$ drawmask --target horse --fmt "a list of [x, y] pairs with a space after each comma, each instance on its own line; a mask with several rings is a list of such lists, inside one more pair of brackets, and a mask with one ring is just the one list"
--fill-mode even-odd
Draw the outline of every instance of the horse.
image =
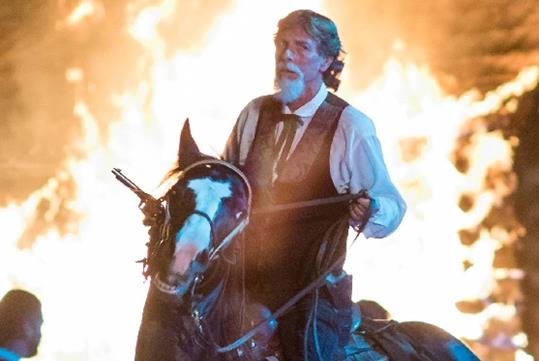
[[[175, 182], [161, 199], [163, 214], [153, 228], [146, 261], [151, 282], [144, 307], [135, 353], [135, 361], [189, 361], [193, 360], [246, 361], [270, 360], [284, 361], [273, 336], [278, 324], [279, 309], [273, 314], [263, 305], [249, 302], [244, 283], [243, 254], [243, 231], [250, 219], [252, 192], [248, 179], [236, 166], [201, 153], [191, 135], [188, 120], [181, 131], [177, 165], [167, 176]], [[445, 360], [473, 361], [478, 359], [461, 341], [435, 326], [419, 322], [398, 322], [386, 319], [380, 320], [359, 304], [353, 304], [354, 321], [350, 327], [350, 341], [343, 351], [341, 361], [384, 360], [414, 361]], [[316, 289], [330, 278], [321, 276], [317, 283], [310, 284], [311, 289]]]

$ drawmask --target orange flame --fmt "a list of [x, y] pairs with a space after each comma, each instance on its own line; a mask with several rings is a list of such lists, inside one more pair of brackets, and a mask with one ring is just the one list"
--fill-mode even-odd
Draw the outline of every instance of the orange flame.
[[[25, 202], [0, 209], [0, 223], [9, 224], [0, 247], [0, 262], [7, 270], [0, 273], [0, 291], [15, 286], [31, 289], [42, 298], [45, 317], [43, 342], [36, 360], [60, 359], [79, 360], [124, 360], [132, 357], [146, 289], [134, 260], [144, 257], [146, 234], [134, 197], [113, 179], [109, 169], [118, 165], [143, 188], [151, 190], [174, 161], [181, 120], [190, 115], [194, 132], [204, 152], [218, 154], [240, 108], [254, 96], [271, 92], [273, 60], [272, 36], [276, 20], [294, 8], [319, 8], [311, 1], [295, 2], [293, 6], [284, 1], [262, 3], [240, 0], [232, 11], [220, 17], [198, 52], [165, 54], [164, 42], [156, 27], [173, 12], [176, 1], [164, 0], [154, 6], [131, 10], [131, 24], [127, 30], [147, 51], [153, 66], [148, 78], [126, 93], [117, 95], [115, 102], [123, 110], [120, 119], [110, 125], [107, 141], [99, 140], [94, 112], [81, 95], [73, 111], [81, 123], [85, 137], [77, 147], [80, 157], [66, 160], [62, 170], [42, 188], [34, 192]], [[492, 292], [497, 278], [522, 277], [518, 270], [493, 270], [494, 254], [502, 242], [510, 242], [517, 237], [502, 230], [482, 231], [478, 240], [470, 248], [461, 245], [457, 231], [477, 226], [489, 211], [514, 189], [513, 182], [498, 182], [486, 190], [483, 181], [490, 170], [511, 173], [514, 141], [508, 141], [498, 132], [490, 132], [478, 121], [466, 153], [469, 164], [467, 173], [458, 172], [452, 160], [456, 140], [469, 120], [497, 112], [504, 107], [509, 113], [515, 110], [518, 96], [537, 86], [539, 67], [525, 68], [516, 79], [489, 93], [482, 99], [472, 91], [458, 98], [446, 96], [427, 68], [389, 58], [380, 77], [361, 94], [347, 92], [344, 96], [374, 119], [390, 172], [409, 205], [409, 211], [399, 230], [385, 240], [360, 240], [350, 247], [346, 268], [354, 275], [354, 298], [374, 299], [386, 306], [397, 320], [415, 319], [434, 323], [457, 335], [473, 340], [480, 340], [488, 320], [515, 318], [515, 306], [491, 303], [476, 315], [462, 314], [455, 305], [460, 299], [485, 298]], [[73, 201], [65, 205], [79, 213], [78, 229], [59, 230], [51, 227], [36, 236], [32, 248], [19, 247], [18, 243], [42, 200], [55, 201], [69, 178], [75, 183]], [[62, 26], [77, 27], [83, 20], [104, 12], [97, 1], [82, 0], [62, 22]], [[79, 68], [66, 69], [66, 80], [76, 85], [87, 76]], [[465, 212], [458, 205], [461, 194], [475, 194], [473, 205]], [[518, 346], [525, 346], [525, 336], [519, 332], [511, 341]], [[54, 212], [44, 215], [45, 220], [59, 216]], [[519, 349], [519, 361], [528, 357]], [[462, 267], [465, 259], [473, 265], [468, 268]]]

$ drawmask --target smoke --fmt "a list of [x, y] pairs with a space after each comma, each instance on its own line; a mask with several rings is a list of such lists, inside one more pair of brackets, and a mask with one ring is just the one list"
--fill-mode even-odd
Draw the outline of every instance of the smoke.
[[[133, 16], [143, 8], [161, 3], [161, 1], [36, 0], [4, 2], [0, 6], [0, 111], [2, 115], [0, 123], [0, 207], [26, 200], [36, 189], [43, 189], [36, 200], [37, 204], [17, 242], [19, 249], [31, 248], [39, 235], [53, 229], [60, 235], [76, 233], [81, 214], [70, 206], [77, 193], [76, 186], [66, 170], [66, 159], [76, 160], [87, 156], [83, 143], [84, 133], [83, 117], [90, 117], [96, 126], [95, 142], [106, 142], [110, 124], [119, 120], [121, 110], [115, 101], [116, 97], [147, 78], [151, 63], [147, 50], [126, 31]], [[173, 2], [173, 12], [160, 23], [160, 35], [167, 39], [166, 50], [169, 54], [182, 49], [194, 51], [201, 43], [217, 17], [232, 5], [232, 1], [214, 2], [210, 1], [186, 2]], [[147, 118], [151, 121], [149, 109]]]
[[[91, 114], [99, 126], [99, 139], [106, 139], [109, 124], [118, 119], [119, 110], [114, 102], [114, 97], [146, 77], [149, 63], [145, 51], [126, 31], [130, 14], [159, 1], [86, 1], [94, 10], [74, 24], [64, 20], [82, 1], [33, 0], [3, 2], [0, 6], [0, 75], [0, 111], [2, 115], [0, 126], [2, 137], [0, 144], [0, 208], [10, 202], [23, 200], [34, 190], [42, 186], [62, 168], [62, 161], [68, 156], [76, 156], [80, 149], [76, 146], [81, 136], [81, 124], [74, 112], [77, 100], [84, 99]], [[161, 23], [160, 31], [171, 41], [166, 43], [168, 52], [184, 49], [196, 49], [219, 14], [228, 9], [233, 2], [183, 1], [177, 3], [171, 16]], [[76, 81], [69, 80], [67, 75], [68, 69], [76, 69], [80, 79]]]
[[415, 63], [428, 65], [446, 91], [457, 95], [472, 89], [478, 89], [482, 94], [514, 78], [523, 67], [539, 63], [539, 34], [536, 30], [539, 25], [539, 3], [531, 1], [492, 0], [445, 0], [430, 2], [415, 0], [402, 2], [395, 0], [362, 0], [358, 1], [326, 1], [326, 8], [329, 16], [335, 20], [341, 31], [345, 48], [348, 53], [349, 81], [355, 90], [364, 88], [380, 72], [385, 60], [390, 56], [411, 60]]
[[63, 72], [68, 64], [69, 55], [68, 48], [63, 45], [65, 38], [54, 30], [55, 6], [49, 1], [39, 1], [4, 2], [0, 8], [0, 68], [2, 83], [0, 83], [0, 112], [2, 116], [0, 126], [2, 137], [0, 144], [0, 206], [8, 201], [25, 198], [30, 191], [42, 185], [53, 175], [58, 164], [64, 157], [64, 149], [77, 131], [76, 123], [72, 115], [73, 95], [63, 78]]
[[[355, 92], [367, 87], [381, 73], [388, 58], [425, 66], [429, 69], [446, 93], [459, 96], [473, 89], [473, 94], [480, 97], [513, 79], [527, 66], [539, 64], [539, 3], [535, 1], [481, 0], [442, 0], [434, 2], [415, 0], [403, 2], [392, 0], [362, 0], [358, 1], [326, 2], [327, 14], [337, 22], [347, 54], [346, 84]], [[518, 310], [512, 317], [504, 317], [499, 314], [484, 320], [482, 339], [472, 343], [483, 359], [515, 358], [515, 351], [521, 327], [529, 334], [529, 349], [538, 354], [537, 308], [534, 302], [538, 289], [530, 279], [537, 279], [537, 262], [528, 262], [538, 252], [528, 244], [537, 244], [537, 237], [532, 227], [526, 231], [534, 236], [521, 237], [526, 233], [516, 216], [515, 195], [519, 201], [521, 220], [537, 212], [528, 188], [517, 192], [535, 174], [525, 162], [528, 175], [518, 174], [525, 181], [518, 182], [510, 159], [510, 163], [494, 161], [481, 177], [480, 187], [471, 188], [461, 192], [458, 205], [464, 213], [471, 214], [480, 207], [486, 193], [495, 194], [497, 198], [490, 209], [476, 223], [458, 230], [460, 242], [469, 253], [463, 261], [463, 266], [471, 276], [483, 261], [492, 269], [493, 288], [488, 293], [457, 302], [458, 310], [471, 315], [486, 315], [489, 309]], [[536, 121], [537, 105], [518, 94], [504, 100], [497, 111], [464, 122], [459, 129], [451, 156], [454, 167], [459, 173], [471, 177], [489, 162], [488, 157], [498, 151], [491, 140], [498, 138], [503, 139], [508, 148], [504, 150], [511, 159], [522, 138], [520, 152], [529, 152], [531, 148], [525, 140], [534, 139], [530, 134], [521, 135], [522, 119], [513, 115], [516, 109], [529, 109]], [[497, 244], [491, 261], [483, 257], [474, 257], [472, 250], [480, 248], [486, 234]], [[412, 139], [407, 143], [400, 142], [406, 156], [411, 160], [421, 151], [421, 144]], [[480, 157], [472, 156], [481, 148], [488, 150]], [[528, 275], [521, 287], [522, 270]], [[441, 118], [436, 117], [431, 120], [438, 124]], [[396, 99], [388, 99], [388, 103], [394, 103]]]
[[[149, 60], [145, 51], [125, 30], [131, 14], [158, 1], [89, 1], [97, 10], [73, 24], [67, 24], [64, 19], [83, 1], [53, 0], [4, 2], [0, 7], [0, 79], [0, 105], [2, 141], [0, 145], [0, 206], [26, 198], [30, 192], [41, 186], [57, 172], [66, 156], [77, 152], [76, 142], [80, 138], [81, 126], [73, 111], [77, 99], [84, 98], [99, 127], [99, 136], [105, 139], [109, 123], [118, 119], [118, 110], [113, 97], [137, 83], [147, 75]], [[345, 85], [355, 90], [362, 89], [379, 74], [386, 59], [390, 56], [404, 57], [429, 66], [447, 91], [457, 94], [475, 88], [485, 92], [514, 77], [524, 66], [539, 62], [539, 34], [535, 30], [539, 24], [539, 5], [535, 2], [503, 0], [466, 0], [425, 2], [418, 0], [402, 2], [394, 0], [363, 0], [353, 1], [326, 2], [327, 12], [338, 24], [347, 54], [348, 78]], [[191, 51], [196, 50], [219, 15], [231, 9], [235, 1], [176, 1], [170, 15], [160, 23], [159, 30], [167, 41], [165, 45], [167, 55], [182, 49]], [[67, 69], [78, 69], [83, 79], [71, 83], [66, 76]]]

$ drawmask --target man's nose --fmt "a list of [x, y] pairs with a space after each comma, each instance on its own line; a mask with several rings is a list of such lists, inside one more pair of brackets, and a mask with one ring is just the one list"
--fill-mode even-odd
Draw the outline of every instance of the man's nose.
[[279, 60], [285, 61], [289, 61], [293, 60], [294, 56], [293, 56], [294, 54], [290, 47], [283, 47], [281, 51], [279, 52], [278, 56]]

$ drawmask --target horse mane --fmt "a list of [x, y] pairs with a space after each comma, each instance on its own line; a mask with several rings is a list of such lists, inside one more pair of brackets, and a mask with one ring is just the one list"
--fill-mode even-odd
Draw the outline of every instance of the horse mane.
[[[171, 169], [167, 171], [162, 179], [159, 183], [160, 187], [166, 184], [172, 183], [175, 182], [180, 175], [186, 167], [185, 165], [180, 165], [178, 159]], [[204, 160], [217, 160], [220, 158], [216, 158], [202, 153], [200, 153], [200, 158], [198, 159], [199, 161]]]

